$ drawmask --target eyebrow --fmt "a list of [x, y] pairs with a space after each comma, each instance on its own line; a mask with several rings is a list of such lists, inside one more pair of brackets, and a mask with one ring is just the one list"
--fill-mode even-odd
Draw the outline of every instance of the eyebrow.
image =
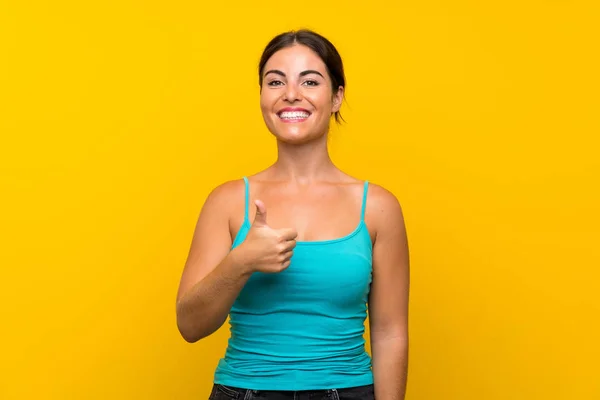
[[[302, 77], [311, 74], [316, 74], [324, 78], [322, 74], [319, 72], [315, 70], [307, 70], [300, 72], [299, 76]], [[283, 77], [286, 77], [285, 73], [279, 70], [270, 70], [265, 73], [265, 77], [269, 74], [271, 73], [279, 75]]]

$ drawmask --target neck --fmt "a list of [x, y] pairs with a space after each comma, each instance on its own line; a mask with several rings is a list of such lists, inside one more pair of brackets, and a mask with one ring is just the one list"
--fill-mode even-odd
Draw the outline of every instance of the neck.
[[332, 161], [328, 152], [327, 143], [327, 135], [323, 135], [319, 139], [302, 144], [291, 144], [279, 141], [277, 146], [278, 150], [278, 155], [277, 160], [273, 166], [274, 177], [278, 179], [296, 181], [297, 183], [306, 184], [319, 180], [327, 179], [336, 168]]

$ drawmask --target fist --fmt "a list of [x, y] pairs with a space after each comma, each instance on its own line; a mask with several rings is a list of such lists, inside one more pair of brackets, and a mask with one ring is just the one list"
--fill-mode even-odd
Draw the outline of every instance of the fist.
[[273, 229], [267, 223], [267, 214], [265, 205], [261, 200], [255, 200], [256, 212], [255, 218], [245, 240], [239, 247], [246, 264], [249, 266], [252, 272], [277, 273], [286, 269], [290, 265], [294, 247], [296, 246], [296, 240], [297, 234], [296, 230], [290, 228], [284, 229]]

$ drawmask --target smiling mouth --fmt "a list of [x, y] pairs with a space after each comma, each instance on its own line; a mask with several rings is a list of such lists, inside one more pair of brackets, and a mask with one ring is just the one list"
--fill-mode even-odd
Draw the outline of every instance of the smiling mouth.
[[278, 116], [282, 121], [287, 122], [301, 122], [305, 120], [311, 115], [309, 112], [303, 111], [285, 111], [278, 113]]

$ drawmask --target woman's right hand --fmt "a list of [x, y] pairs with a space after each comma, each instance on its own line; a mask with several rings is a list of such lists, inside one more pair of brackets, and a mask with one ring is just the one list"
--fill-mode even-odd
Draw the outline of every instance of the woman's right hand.
[[256, 199], [255, 204], [257, 209], [254, 221], [243, 243], [238, 246], [241, 261], [244, 265], [248, 266], [251, 272], [276, 273], [283, 271], [290, 265], [293, 250], [296, 245], [296, 240], [297, 234], [296, 230], [290, 228], [284, 229], [273, 229], [267, 223], [266, 207], [262, 201]]

